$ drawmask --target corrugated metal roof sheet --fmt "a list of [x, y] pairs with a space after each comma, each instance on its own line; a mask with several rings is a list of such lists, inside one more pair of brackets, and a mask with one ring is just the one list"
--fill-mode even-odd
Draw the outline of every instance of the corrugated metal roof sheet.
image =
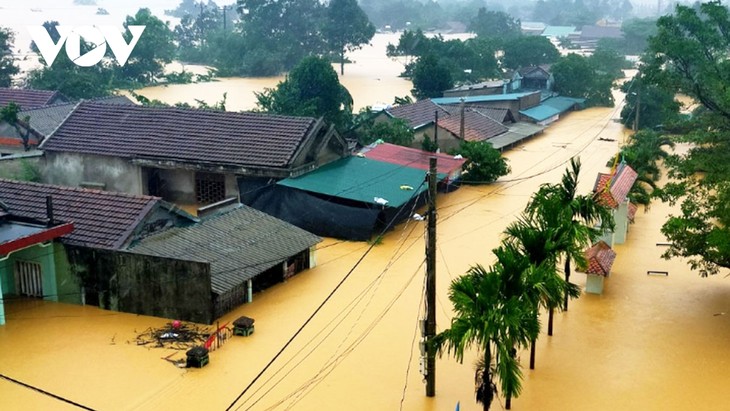
[[513, 101], [518, 100], [523, 97], [535, 93], [532, 91], [529, 92], [513, 93], [477, 96], [452, 97], [438, 98], [431, 99], [431, 101], [437, 104], [460, 104], [463, 100], [465, 104], [474, 103], [496, 101]]
[[542, 33], [542, 36], [549, 37], [566, 37], [572, 34], [576, 34], [576, 27], [572, 26], [546, 26]]
[[211, 264], [211, 279], [213, 293], [222, 294], [265, 271], [287, 260], [291, 257], [319, 243], [321, 238], [290, 224], [247, 206], [243, 206], [226, 213], [212, 217], [192, 226], [183, 228], [173, 228], [142, 240], [130, 250], [135, 253], [193, 261], [206, 262]]
[[[378, 197], [387, 200], [387, 207], [399, 207], [407, 202], [416, 195], [426, 190], [424, 182], [426, 173], [422, 170], [366, 158], [354, 157], [348, 157], [328, 164], [316, 170], [299, 177], [281, 180], [277, 184], [315, 193], [372, 204], [378, 204], [374, 199]], [[410, 186], [414, 190], [402, 189], [401, 186]], [[440, 179], [446, 178], [444, 174], [439, 174]]]
[[554, 116], [559, 115], [585, 103], [585, 99], [579, 98], [574, 98], [562, 96], [555, 96], [542, 101], [539, 105], [525, 110], [521, 110], [520, 113], [539, 122], [546, 120]]
[[393, 164], [405, 166], [422, 170], [428, 170], [430, 167], [430, 157], [434, 156], [437, 157], [437, 169], [439, 173], [449, 174], [463, 166], [467, 159], [455, 159], [453, 156], [441, 153], [433, 153], [413, 148], [405, 147], [387, 143], [382, 143], [371, 148], [367, 147], [360, 152], [367, 158]]

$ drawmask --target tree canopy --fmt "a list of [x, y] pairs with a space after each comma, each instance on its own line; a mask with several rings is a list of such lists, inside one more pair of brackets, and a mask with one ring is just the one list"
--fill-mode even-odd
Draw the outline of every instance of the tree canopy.
[[536, 66], [546, 64], [551, 64], [557, 61], [560, 56], [560, 54], [556, 47], [552, 44], [548, 38], [541, 36], [521, 36], [505, 41], [503, 49], [503, 66], [507, 68], [514, 69], [529, 66]]
[[685, 93], [701, 105], [690, 122], [680, 124], [669, 132], [673, 133], [678, 141], [690, 143], [690, 150], [684, 155], [672, 155], [667, 159], [670, 181], [662, 190], [662, 198], [672, 203], [678, 203], [682, 205], [677, 213], [670, 215], [662, 230], [671, 244], [664, 256], [689, 258], [691, 266], [703, 275], [717, 273], [721, 267], [730, 268], [730, 160], [730, 98], [726, 92], [730, 79], [730, 63], [727, 59], [727, 51], [730, 47], [730, 16], [727, 8], [719, 2], [700, 3], [696, 8], [677, 5], [674, 14], [659, 18], [657, 34], [650, 38], [642, 69], [647, 81], [657, 85], [672, 93], [677, 92]]
[[[132, 25], [140, 25], [147, 26], [125, 66], [121, 67], [115, 66], [115, 70], [122, 79], [143, 84], [150, 84], [163, 75], [164, 66], [171, 61], [175, 55], [175, 47], [173, 43], [173, 34], [167, 24], [152, 14], [148, 8], [142, 8], [133, 16], [127, 16], [124, 26], [125, 29]], [[132, 34], [127, 32], [125, 37], [128, 42]]]
[[430, 54], [420, 57], [413, 70], [412, 80], [413, 84], [412, 94], [419, 99], [442, 97], [443, 91], [453, 87], [453, 82], [449, 68], [434, 54]]
[[270, 88], [261, 93], [257, 93], [258, 107], [261, 111], [277, 114], [300, 116], [322, 117], [330, 123], [343, 130], [348, 126], [352, 116], [352, 98], [346, 88], [340, 84], [338, 76], [327, 59], [312, 56], [304, 59], [287, 75], [286, 79], [278, 84], [276, 88]]
[[14, 38], [14, 34], [10, 29], [6, 28], [0, 27], [0, 87], [9, 87], [13, 76], [19, 72], [19, 69], [15, 63], [12, 53], [12, 49]]
[[507, 39], [521, 35], [520, 22], [507, 13], [500, 11], [488, 11], [484, 6], [478, 10], [477, 14], [472, 20], [469, 25], [468, 30], [474, 33], [479, 37], [488, 38], [492, 38]]
[[344, 75], [345, 52], [350, 52], [360, 48], [371, 40], [375, 33], [375, 27], [369, 20], [366, 14], [359, 6], [356, 0], [331, 0], [327, 8], [325, 15], [325, 21], [322, 29], [324, 38], [330, 50], [338, 55], [340, 63], [340, 72]]
[[612, 75], [605, 73], [601, 73], [591, 59], [572, 53], [560, 58], [551, 68], [553, 76], [555, 81], [554, 90], [562, 95], [579, 98], [585, 98], [587, 106], [613, 106], [614, 103], [611, 91], [614, 79]]

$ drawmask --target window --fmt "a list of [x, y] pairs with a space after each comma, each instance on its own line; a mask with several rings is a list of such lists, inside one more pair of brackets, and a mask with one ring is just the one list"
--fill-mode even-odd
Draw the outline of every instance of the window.
[[225, 176], [221, 174], [203, 173], [196, 173], [195, 180], [195, 185], [196, 201], [200, 204], [209, 204], [224, 200], [225, 198]]

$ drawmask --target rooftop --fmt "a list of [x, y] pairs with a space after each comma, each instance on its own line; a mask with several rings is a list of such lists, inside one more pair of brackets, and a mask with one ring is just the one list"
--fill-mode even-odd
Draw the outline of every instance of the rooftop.
[[293, 160], [303, 141], [320, 124], [315, 118], [283, 116], [253, 113], [239, 113], [169, 107], [155, 107], [112, 105], [90, 101], [81, 103], [55, 133], [44, 142], [41, 148], [47, 151], [59, 151], [112, 156], [131, 159], [136, 158], [240, 166], [285, 167]]
[[560, 96], [555, 96], [544, 100], [538, 105], [525, 110], [521, 110], [520, 114], [527, 116], [538, 122], [546, 120], [557, 115], [559, 115], [585, 103], [585, 99]]
[[41, 220], [46, 220], [46, 196], [52, 196], [54, 218], [74, 224], [74, 231], [62, 237], [63, 242], [72, 245], [112, 249], [120, 248], [128, 240], [133, 230], [159, 200], [159, 198], [147, 196], [140, 196], [102, 191], [0, 179], [0, 197], [14, 215]]
[[450, 155], [442, 153], [433, 153], [413, 148], [405, 147], [387, 143], [378, 144], [373, 147], [365, 147], [361, 152], [366, 158], [398, 165], [401, 165], [422, 170], [430, 170], [430, 157], [437, 157], [437, 169], [438, 173], [449, 174], [463, 166], [466, 160], [462, 158], [457, 159]]
[[211, 277], [213, 293], [222, 294], [263, 272], [287, 260], [292, 256], [310, 248], [320, 242], [321, 238], [290, 224], [247, 206], [242, 206], [231, 211], [205, 219], [198, 224], [183, 228], [172, 228], [144, 239], [130, 249], [136, 253], [193, 261], [206, 262], [211, 264]]
[[462, 102], [469, 104], [470, 103], [490, 102], [499, 101], [515, 101], [526, 96], [535, 93], [532, 91], [527, 92], [513, 93], [478, 96], [453, 97], [437, 98], [430, 99], [432, 102], [441, 105], [458, 104]]
[[11, 102], [15, 103], [25, 110], [51, 104], [58, 100], [65, 101], [66, 99], [62, 94], [57, 91], [27, 89], [9, 88], [0, 88], [0, 107], [3, 107], [7, 105]]
[[605, 276], [609, 275], [614, 261], [616, 257], [616, 253], [608, 244], [603, 241], [600, 241], [585, 251], [585, 257], [588, 265], [584, 269], [585, 274], [591, 274]]
[[417, 129], [426, 125], [434, 122], [436, 111], [442, 117], [448, 116], [449, 112], [434, 102], [433, 99], [425, 99], [412, 104], [402, 105], [386, 109], [385, 112], [392, 117], [403, 119], [407, 121], [409, 126], [414, 129]]
[[[480, 112], [469, 109], [464, 110], [464, 141], [484, 141], [507, 132], [508, 128], [500, 122], [485, 115]], [[460, 136], [461, 124], [461, 115], [454, 112], [454, 114], [439, 121], [439, 125], [456, 136]]]

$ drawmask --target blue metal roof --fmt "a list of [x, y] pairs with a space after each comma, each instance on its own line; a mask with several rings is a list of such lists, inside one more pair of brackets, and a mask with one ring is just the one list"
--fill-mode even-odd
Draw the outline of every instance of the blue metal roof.
[[535, 121], [540, 122], [570, 110], [576, 105], [581, 106], [585, 103], [585, 99], [581, 98], [574, 98], [561, 96], [557, 96], [546, 99], [539, 105], [525, 110], [521, 110], [520, 113], [535, 120]]
[[566, 37], [576, 32], [576, 27], [572, 26], [547, 26], [543, 31], [541, 35], [547, 37]]
[[439, 98], [432, 98], [431, 101], [436, 104], [444, 104], [444, 105], [461, 103], [463, 98], [465, 103], [473, 103], [499, 101], [514, 101], [526, 96], [534, 93], [534, 91], [530, 91], [528, 92], [501, 94], [477, 96], [451, 97]]

